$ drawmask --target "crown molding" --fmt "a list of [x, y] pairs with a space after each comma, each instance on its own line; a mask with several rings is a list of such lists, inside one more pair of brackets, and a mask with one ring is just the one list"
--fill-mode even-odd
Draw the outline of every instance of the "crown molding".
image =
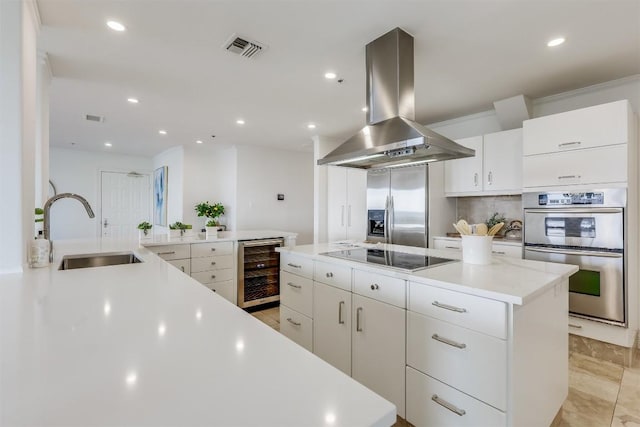
[[551, 95], [532, 100], [533, 105], [540, 105], [560, 100], [594, 92], [598, 90], [606, 89], [616, 87], [635, 82], [640, 82], [640, 74], [633, 75], [614, 80], [609, 81], [588, 86], [569, 91]]

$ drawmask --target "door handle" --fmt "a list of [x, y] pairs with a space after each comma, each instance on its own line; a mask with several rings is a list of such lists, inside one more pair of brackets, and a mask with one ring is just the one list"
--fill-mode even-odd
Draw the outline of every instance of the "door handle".
[[338, 312], [338, 322], [339, 324], [343, 324], [345, 323], [342, 317], [342, 307], [343, 307], [345, 303], [344, 301], [340, 301], [339, 303]]
[[492, 185], [492, 181], [493, 177], [492, 176], [492, 172], [489, 172], [488, 175], [488, 184], [491, 185]]
[[351, 205], [348, 205], [347, 214], [347, 223], [348, 227], [351, 227]]
[[345, 224], [345, 206], [343, 205], [341, 205], [341, 226], [344, 226]]
[[107, 228], [109, 224], [108, 225], [108, 220], [109, 219], [105, 218], [103, 224], [104, 228]]
[[356, 331], [358, 332], [362, 332], [362, 329], [360, 325], [360, 313], [361, 313], [363, 309], [362, 307], [358, 307], [356, 311]]
[[474, 173], [474, 186], [478, 186], [478, 173]]

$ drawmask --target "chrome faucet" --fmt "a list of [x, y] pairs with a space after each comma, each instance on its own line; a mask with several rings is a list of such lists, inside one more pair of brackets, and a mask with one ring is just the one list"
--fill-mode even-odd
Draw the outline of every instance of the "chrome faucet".
[[43, 218], [43, 229], [44, 239], [49, 239], [50, 247], [49, 257], [49, 261], [52, 262], [53, 260], [53, 243], [50, 239], [50, 210], [53, 203], [60, 199], [65, 198], [70, 198], [75, 199], [81, 202], [85, 208], [89, 217], [94, 219], [95, 215], [88, 201], [84, 198], [76, 194], [70, 193], [62, 193], [52, 197], [45, 202], [43, 209], [44, 213]]

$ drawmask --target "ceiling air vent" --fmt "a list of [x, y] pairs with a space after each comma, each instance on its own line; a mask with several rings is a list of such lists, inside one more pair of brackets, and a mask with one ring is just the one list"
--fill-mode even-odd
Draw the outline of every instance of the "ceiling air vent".
[[89, 121], [98, 122], [104, 122], [104, 116], [100, 116], [96, 115], [86, 114], [85, 116], [85, 120]]
[[244, 57], [250, 58], [254, 57], [262, 51], [266, 49], [265, 45], [255, 41], [249, 39], [245, 37], [238, 36], [237, 34], [233, 34], [227, 41], [224, 45], [224, 47], [227, 51], [238, 54]]

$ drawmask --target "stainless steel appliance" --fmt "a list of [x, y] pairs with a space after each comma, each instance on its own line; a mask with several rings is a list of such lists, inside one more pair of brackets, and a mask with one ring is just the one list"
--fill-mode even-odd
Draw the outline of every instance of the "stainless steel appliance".
[[367, 235], [367, 240], [371, 241], [421, 247], [428, 247], [428, 165], [423, 165], [381, 169], [372, 169], [368, 171], [367, 180], [367, 210], [368, 214]]
[[627, 326], [625, 234], [624, 221], [626, 202], [626, 189], [606, 189], [583, 192], [528, 193], [523, 195], [524, 221], [524, 258], [528, 259], [579, 265], [579, 271], [569, 278], [569, 310], [572, 315], [622, 326]]
[[238, 245], [238, 307], [245, 308], [260, 305], [272, 302], [279, 301], [279, 274], [280, 270], [279, 263], [280, 258], [279, 254], [275, 249], [285, 244], [283, 239], [240, 241]]
[[318, 165], [332, 164], [365, 169], [375, 167], [444, 160], [474, 156], [476, 151], [460, 145], [449, 139], [415, 122], [414, 87], [414, 48], [413, 37], [398, 27], [366, 45], [366, 88], [367, 126], [323, 158], [317, 161]]
[[395, 251], [372, 248], [355, 248], [323, 253], [323, 255], [360, 262], [374, 264], [397, 269], [413, 272], [438, 265], [453, 262], [459, 262], [457, 260]]

